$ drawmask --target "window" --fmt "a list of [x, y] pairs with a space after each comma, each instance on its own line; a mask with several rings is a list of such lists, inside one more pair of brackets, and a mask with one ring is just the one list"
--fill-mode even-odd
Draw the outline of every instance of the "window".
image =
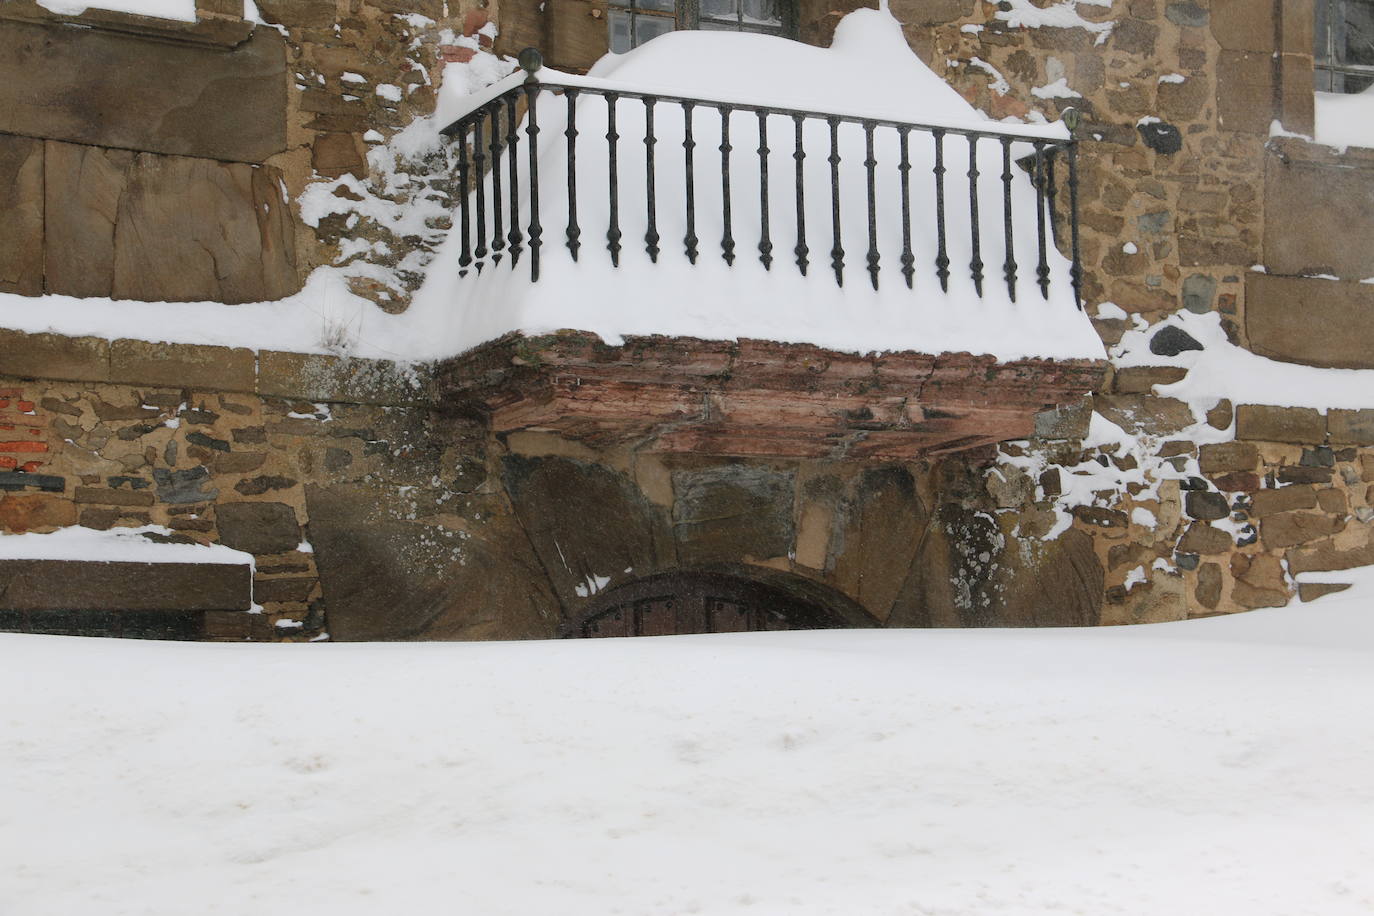
[[1317, 0], [1314, 59], [1317, 92], [1358, 93], [1374, 85], [1374, 0]]
[[609, 30], [611, 51], [621, 53], [642, 44], [661, 34], [678, 29], [726, 30], [795, 37], [796, 25], [789, 0], [610, 0]]

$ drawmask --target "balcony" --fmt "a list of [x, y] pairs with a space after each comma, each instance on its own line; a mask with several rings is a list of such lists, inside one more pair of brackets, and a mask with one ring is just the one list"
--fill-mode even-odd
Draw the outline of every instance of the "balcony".
[[[1065, 124], [1007, 125], [971, 116], [905, 120], [878, 106], [804, 107], [733, 93], [686, 93], [632, 73], [633, 79], [561, 74], [542, 68], [538, 53], [525, 51], [518, 72], [464, 103], [444, 132], [452, 141], [458, 206], [448, 255], [461, 334], [471, 349], [444, 366], [442, 397], [451, 408], [483, 414], [498, 433], [540, 428], [600, 445], [638, 443], [659, 450], [734, 455], [916, 458], [1034, 434], [1036, 414], [1077, 402], [1102, 379], [1101, 347], [1080, 307], [1077, 146]], [[685, 32], [650, 43], [625, 59], [663, 44], [666, 56], [698, 39]], [[788, 55], [829, 53], [784, 41]]]

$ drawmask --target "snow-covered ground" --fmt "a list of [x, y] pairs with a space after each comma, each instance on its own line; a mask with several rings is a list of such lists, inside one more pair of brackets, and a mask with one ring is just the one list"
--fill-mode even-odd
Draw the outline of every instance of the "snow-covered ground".
[[1305, 605], [1230, 618], [1115, 630], [820, 632], [509, 644], [232, 645], [144, 643], [10, 635], [0, 638], [0, 912], [6, 916], [218, 913], [765, 914], [1348, 914], [1374, 912], [1374, 579], [1366, 574], [1358, 590]]

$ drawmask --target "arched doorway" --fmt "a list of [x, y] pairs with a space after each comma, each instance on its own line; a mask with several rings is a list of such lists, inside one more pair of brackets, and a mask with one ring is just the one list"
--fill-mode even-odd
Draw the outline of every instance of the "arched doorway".
[[819, 597], [815, 584], [787, 575], [787, 582], [769, 582], [717, 570], [665, 572], [620, 585], [596, 596], [564, 629], [564, 637], [638, 636], [815, 629], [876, 625], [862, 609], [841, 595]]

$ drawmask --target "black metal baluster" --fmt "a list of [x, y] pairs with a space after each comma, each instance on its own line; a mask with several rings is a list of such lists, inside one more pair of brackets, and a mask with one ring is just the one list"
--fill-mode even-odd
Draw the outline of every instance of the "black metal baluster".
[[730, 187], [730, 156], [732, 148], [730, 141], [730, 121], [733, 108], [722, 105], [719, 109], [721, 116], [721, 142], [719, 148], [721, 155], [722, 193], [723, 215], [722, 256], [728, 265], [733, 265], [735, 244], [732, 234], [732, 209]]
[[484, 166], [486, 155], [483, 133], [483, 112], [479, 111], [473, 117], [474, 133], [473, 164], [476, 187], [476, 207], [477, 243], [474, 253], [475, 266], [479, 274], [484, 265], [487, 252], [486, 242], [485, 197], [485, 171]]
[[1034, 182], [1037, 194], [1037, 237], [1038, 249], [1037, 282], [1041, 289], [1043, 298], [1049, 300], [1049, 281], [1050, 271], [1047, 259], [1046, 227], [1045, 146], [1044, 141], [1037, 141], [1034, 145], [1035, 151]]
[[984, 264], [981, 258], [980, 223], [978, 200], [978, 185], [979, 171], [977, 163], [976, 149], [979, 137], [975, 134], [967, 134], [969, 150], [969, 168], [968, 172], [970, 195], [971, 233], [971, 247], [972, 255], [970, 263], [971, 274], [977, 294], [981, 297], [983, 293], [982, 283], [984, 278], [983, 271]]
[[693, 119], [694, 103], [683, 100], [684, 120], [684, 139], [683, 143], [685, 168], [686, 220], [686, 232], [684, 237], [685, 251], [690, 263], [695, 264], [698, 254], [698, 238], [695, 232], [695, 201], [694, 158]]
[[759, 143], [758, 152], [760, 164], [760, 202], [761, 230], [759, 246], [760, 260], [767, 271], [771, 269], [773, 247], [770, 236], [769, 189], [769, 149], [767, 135], [767, 112], [760, 109], [757, 113], [759, 125]]
[[1001, 139], [1003, 158], [1003, 170], [1002, 177], [1004, 192], [1004, 230], [1005, 252], [1004, 273], [1008, 288], [1010, 300], [1014, 303], [1016, 298], [1017, 265], [1014, 254], [1014, 240], [1012, 190], [1011, 139], [1005, 137]]
[[837, 285], [842, 286], [843, 280], [844, 252], [842, 245], [839, 167], [841, 160], [839, 152], [838, 138], [839, 118], [831, 115], [828, 119], [831, 151], [828, 160], [830, 164], [832, 201], [832, 232], [833, 244], [831, 252], [832, 267], [836, 275]]
[[914, 266], [915, 258], [912, 250], [911, 235], [909, 177], [911, 169], [909, 157], [909, 127], [899, 127], [900, 155], [899, 171], [900, 175], [903, 240], [903, 251], [900, 259], [902, 266], [901, 270], [909, 289], [913, 288]]
[[1077, 163], [1078, 146], [1076, 140], [1069, 140], [1067, 155], [1068, 160], [1070, 200], [1069, 209], [1072, 261], [1071, 273], [1075, 306], [1082, 311], [1082, 275], [1078, 215], [1078, 199], [1079, 185]]
[[577, 216], [576, 159], [576, 141], [578, 134], [576, 123], [576, 101], [579, 91], [570, 87], [566, 90], [567, 102], [567, 126], [564, 132], [567, 139], [568, 183], [568, 222], [566, 234], [568, 247], [573, 260], [577, 262], [581, 234]]
[[1057, 154], [1057, 149], [1051, 148], [1046, 159], [1047, 179], [1047, 189], [1051, 238], [1057, 249], [1059, 242], [1059, 223], [1057, 211], [1057, 183], [1055, 165], [1055, 161]]
[[518, 128], [516, 106], [517, 94], [513, 92], [506, 98], [507, 132], [506, 142], [509, 158], [509, 217], [508, 250], [511, 256], [511, 265], [514, 269], [521, 252], [521, 244], [524, 238], [520, 230], [519, 213], [519, 188], [517, 146], [518, 142]]
[[868, 211], [868, 234], [869, 246], [867, 254], [868, 269], [874, 290], [878, 290], [879, 254], [877, 243], [877, 231], [875, 173], [876, 161], [874, 153], [874, 134], [875, 124], [871, 122], [864, 122], [866, 157], [865, 161]]
[[506, 243], [503, 228], [502, 159], [500, 114], [501, 108], [499, 102], [493, 102], [488, 107], [488, 112], [491, 119], [490, 150], [492, 161], [492, 202], [493, 220], [492, 257], [493, 264], [499, 264]]
[[470, 168], [468, 150], [468, 125], [464, 121], [458, 128], [458, 157], [461, 249], [459, 260], [459, 277], [466, 276], [472, 262], [470, 228], [469, 172]]
[[656, 190], [655, 159], [654, 110], [656, 99], [644, 96], [645, 112], [645, 132], [644, 141], [646, 153], [646, 204], [647, 230], [645, 235], [646, 249], [652, 262], [656, 263], [659, 252], [659, 244], [660, 237], [656, 227]]
[[540, 87], [532, 84], [525, 87], [528, 103], [528, 111], [526, 132], [528, 141], [529, 183], [529, 205], [530, 219], [528, 236], [531, 261], [531, 282], [537, 282], [539, 278], [540, 262], [540, 250], [542, 243], [542, 227], [540, 219], [538, 160], [538, 149], [537, 94]]
[[618, 95], [613, 93], [606, 93], [608, 126], [606, 137], [608, 144], [609, 219], [607, 233], [608, 247], [613, 265], [618, 267], [621, 247], [620, 240], [622, 236], [619, 225], [618, 206], [619, 201], [618, 184], [618, 164], [617, 153], [619, 136], [616, 127], [616, 112]]
[[804, 115], [794, 114], [794, 150], [793, 157], [795, 161], [797, 243], [793, 251], [797, 255], [796, 262], [802, 275], [806, 275], [809, 262], [809, 250], [806, 243], [804, 163], [805, 155], [803, 144], [803, 135]]
[[937, 128], [933, 133], [935, 148], [935, 164], [933, 170], [936, 185], [937, 255], [935, 262], [937, 275], [943, 291], [948, 293], [949, 266], [950, 262], [947, 255], [946, 240], [944, 177], [946, 170], [944, 163], [944, 148], [943, 143], [945, 132]]

